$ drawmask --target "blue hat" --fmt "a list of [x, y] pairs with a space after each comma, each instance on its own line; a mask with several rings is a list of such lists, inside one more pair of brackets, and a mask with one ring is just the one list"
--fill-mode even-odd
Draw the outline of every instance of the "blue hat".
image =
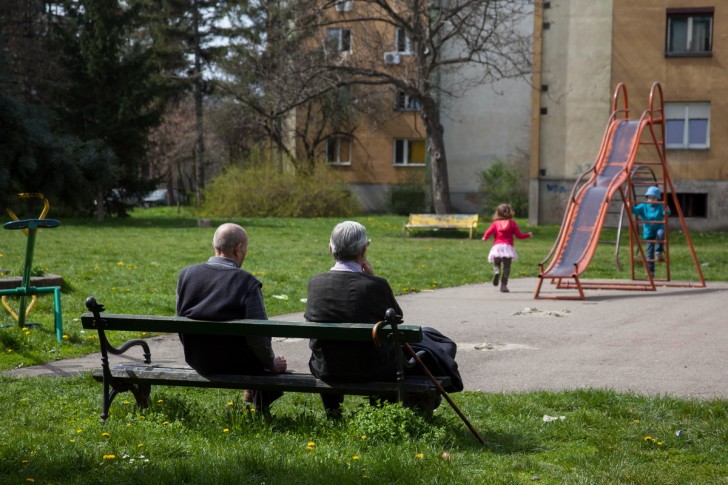
[[658, 186], [650, 186], [647, 190], [645, 194], [645, 197], [653, 196], [657, 198], [661, 198], [661, 192]]

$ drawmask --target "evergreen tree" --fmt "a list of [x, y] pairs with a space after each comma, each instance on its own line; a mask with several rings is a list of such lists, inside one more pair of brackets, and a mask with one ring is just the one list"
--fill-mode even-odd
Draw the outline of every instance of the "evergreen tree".
[[66, 127], [88, 146], [109, 147], [118, 164], [119, 172], [106, 171], [107, 178], [97, 180], [98, 217], [103, 220], [105, 213], [103, 202], [106, 190], [117, 186], [133, 192], [145, 189], [149, 185], [141, 176], [141, 168], [146, 152], [148, 131], [159, 123], [162, 106], [163, 83], [158, 73], [152, 42], [141, 27], [140, 5], [118, 0], [66, 0], [64, 4], [65, 14], [58, 24], [64, 50], [62, 61], [67, 71], [68, 81], [59, 98], [61, 105], [60, 115]]

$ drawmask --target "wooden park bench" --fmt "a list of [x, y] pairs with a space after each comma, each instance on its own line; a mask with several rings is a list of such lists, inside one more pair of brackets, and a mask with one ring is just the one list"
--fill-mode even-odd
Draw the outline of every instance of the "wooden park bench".
[[478, 220], [478, 214], [410, 214], [408, 219], [403, 228], [403, 235], [413, 229], [465, 229], [469, 230], [469, 238], [472, 239], [473, 233], [477, 228]]
[[[265, 320], [203, 321], [173, 316], [158, 316], [102, 313], [106, 309], [91, 296], [85, 303], [91, 313], [84, 313], [81, 318], [83, 328], [98, 331], [101, 353], [101, 367], [93, 371], [93, 378], [103, 383], [103, 411], [100, 418], [107, 420], [112, 401], [119, 392], [132, 392], [139, 407], [147, 408], [152, 385], [261, 390], [275, 390], [289, 392], [328, 393], [358, 395], [373, 395], [403, 401], [405, 397], [434, 402], [438, 392], [436, 386], [426, 377], [404, 376], [404, 366], [410, 366], [398, 352], [397, 382], [333, 382], [320, 380], [307, 373], [293, 373], [254, 375], [201, 375], [189, 367], [167, 367], [153, 364], [148, 344], [142, 339], [130, 340], [116, 347], [109, 343], [109, 334], [118, 331], [220, 335], [225, 336], [261, 336], [299, 338], [312, 338], [353, 341], [372, 341], [373, 333], [381, 340], [391, 340], [397, 345], [422, 341], [423, 335], [421, 326], [398, 325], [398, 318], [391, 309], [384, 320], [378, 324], [291, 322]], [[120, 355], [135, 347], [142, 347], [143, 362], [109, 365], [109, 354]], [[450, 384], [450, 377], [435, 377], [438, 384], [443, 387]]]

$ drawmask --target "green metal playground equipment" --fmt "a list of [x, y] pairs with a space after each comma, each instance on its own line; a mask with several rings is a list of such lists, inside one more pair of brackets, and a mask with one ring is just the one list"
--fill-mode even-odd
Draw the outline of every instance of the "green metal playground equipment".
[[[43, 194], [35, 193], [20, 193], [18, 198], [39, 198], [43, 200], [44, 206], [39, 218], [19, 220], [13, 211], [8, 208], [8, 212], [14, 220], [4, 224], [4, 228], [10, 230], [23, 230], [27, 237], [26, 253], [21, 285], [16, 288], [0, 290], [2, 304], [17, 322], [20, 328], [31, 325], [25, 321], [36, 302], [38, 294], [54, 293], [54, 309], [55, 331], [57, 340], [62, 342], [62, 316], [60, 292], [60, 286], [39, 287], [31, 286], [31, 276], [35, 242], [38, 229], [43, 228], [54, 228], [60, 226], [60, 221], [53, 219], [44, 219], [50, 207], [48, 201]], [[6, 300], [9, 295], [19, 297], [19, 303], [17, 314]], [[27, 305], [27, 297], [32, 298]]]

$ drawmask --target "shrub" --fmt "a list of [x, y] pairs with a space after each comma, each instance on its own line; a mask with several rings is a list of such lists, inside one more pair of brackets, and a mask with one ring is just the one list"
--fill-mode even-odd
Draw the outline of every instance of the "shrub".
[[485, 215], [492, 215], [499, 204], [508, 202], [518, 216], [525, 216], [528, 211], [527, 171], [516, 164], [507, 166], [502, 161], [498, 160], [480, 174], [482, 201], [482, 208]]
[[210, 217], [229, 217], [233, 216], [314, 217], [347, 216], [359, 213], [360, 207], [337, 173], [322, 164], [317, 164], [309, 174], [299, 174], [281, 171], [268, 166], [256, 166], [244, 168], [236, 166], [227, 168], [221, 175], [210, 181], [204, 193], [203, 215]]
[[390, 197], [388, 209], [390, 213], [403, 215], [407, 215], [411, 213], [421, 213], [426, 211], [427, 205], [427, 186], [419, 184], [401, 184], [391, 186], [390, 191]]

